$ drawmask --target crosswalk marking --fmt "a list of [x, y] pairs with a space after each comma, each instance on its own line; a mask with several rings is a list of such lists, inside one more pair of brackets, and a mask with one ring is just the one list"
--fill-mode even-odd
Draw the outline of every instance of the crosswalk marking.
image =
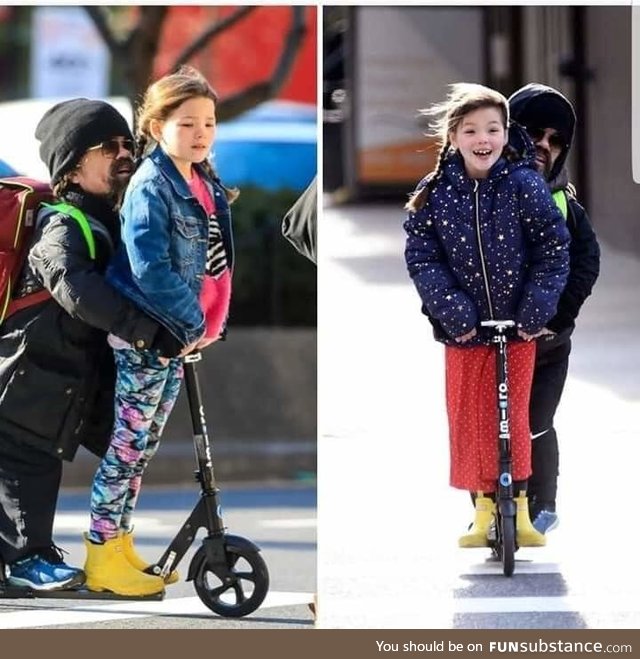
[[[88, 529], [89, 520], [88, 513], [64, 513], [58, 512], [55, 516], [54, 526], [55, 532], [59, 533], [68, 532], [77, 532], [80, 539], [82, 533]], [[155, 516], [141, 514], [136, 516], [135, 521], [135, 528], [138, 533], [150, 533], [171, 532], [176, 530], [176, 525], [166, 522]]]
[[640, 612], [640, 602], [636, 596], [625, 597], [618, 594], [614, 597], [578, 595], [529, 597], [525, 596], [503, 597], [473, 597], [453, 600], [451, 607], [454, 613], [472, 614], [477, 613], [522, 613], [545, 612], [612, 613], [612, 611], [630, 613]]
[[[54, 530], [59, 533], [68, 532], [77, 532], [79, 536], [88, 527], [88, 516], [84, 513], [57, 513], [55, 517]], [[162, 520], [157, 517], [140, 514], [135, 517], [136, 530], [140, 533], [156, 533], [176, 531], [176, 525]], [[259, 522], [260, 527], [278, 529], [298, 529], [315, 528], [317, 524], [317, 518], [284, 518], [282, 519], [266, 519]]]
[[[445, 629], [474, 627], [474, 616], [481, 616], [485, 623], [488, 615], [495, 621], [499, 615], [518, 616], [525, 620], [531, 620], [533, 615], [538, 620], [551, 618], [545, 617], [561, 614], [571, 614], [579, 617], [588, 628], [602, 627], [603, 621], [606, 627], [619, 628], [622, 622], [624, 628], [630, 628], [628, 624], [637, 625], [640, 613], [640, 602], [635, 594], [606, 596], [592, 594], [531, 597], [516, 596], [508, 597], [467, 597], [453, 598], [450, 593], [436, 597], [420, 597], [420, 606], [398, 607], [385, 606], [386, 599], [375, 600], [367, 595], [351, 597], [347, 600], [331, 599], [331, 607], [323, 606], [320, 594], [319, 618], [315, 626], [320, 629], [343, 628], [374, 629]], [[377, 602], [379, 607], [372, 607], [372, 602]]]
[[317, 518], [293, 518], [291, 519], [284, 519], [264, 520], [259, 522], [260, 526], [267, 528], [290, 529], [294, 529], [315, 528], [317, 525]]
[[[128, 601], [105, 605], [98, 605], [92, 601], [70, 609], [41, 608], [0, 613], [0, 629], [9, 629], [43, 627], [58, 625], [73, 625], [153, 616], [192, 615], [210, 614], [213, 622], [217, 617], [196, 596], [186, 598], [173, 598], [158, 602], [142, 602]], [[313, 601], [313, 593], [276, 591], [269, 593], [257, 613], [262, 609], [307, 604]], [[29, 607], [34, 602], [39, 600], [29, 600]]]
[[[550, 574], [557, 574], [562, 573], [558, 565], [551, 563], [526, 563], [524, 564], [516, 564], [515, 571], [515, 575]], [[503, 570], [501, 562], [491, 562], [491, 563], [468, 566], [461, 571], [461, 576], [473, 576], [496, 575], [503, 575]]]

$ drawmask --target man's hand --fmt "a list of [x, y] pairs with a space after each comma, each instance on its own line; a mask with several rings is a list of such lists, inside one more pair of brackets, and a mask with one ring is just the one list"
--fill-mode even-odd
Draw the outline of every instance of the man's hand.
[[545, 334], [553, 333], [544, 328], [538, 332], [534, 334], [529, 334], [519, 329], [517, 330], [517, 334], [523, 339], [528, 342]]
[[471, 339], [476, 336], [477, 332], [476, 328], [474, 327], [471, 331], [466, 334], [463, 335], [455, 338], [454, 340], [458, 343], [462, 344], [470, 340]]

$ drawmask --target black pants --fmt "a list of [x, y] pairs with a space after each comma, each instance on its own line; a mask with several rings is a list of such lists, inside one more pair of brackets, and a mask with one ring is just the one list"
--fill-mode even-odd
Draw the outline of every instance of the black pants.
[[570, 332], [550, 338], [538, 340], [530, 404], [530, 421], [532, 437], [532, 474], [528, 483], [528, 493], [530, 513], [533, 520], [541, 509], [555, 511], [557, 484], [559, 472], [559, 452], [557, 436], [554, 426], [554, 417], [561, 398], [567, 375], [571, 345]]
[[0, 436], [0, 555], [6, 565], [41, 548], [50, 547], [52, 542], [53, 525], [62, 472], [62, 462], [56, 457], [8, 437]]

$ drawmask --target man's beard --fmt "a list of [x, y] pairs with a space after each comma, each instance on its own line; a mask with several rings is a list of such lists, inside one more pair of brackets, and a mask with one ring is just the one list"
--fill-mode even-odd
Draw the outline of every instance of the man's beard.
[[[544, 150], [536, 147], [536, 157], [540, 156], [544, 158], [544, 163], [542, 166], [542, 170], [538, 172], [546, 179], [548, 179], [552, 169], [553, 165], [551, 159], [550, 154]], [[536, 162], [536, 166], [540, 167], [540, 163]]]
[[[109, 191], [106, 195], [111, 206], [117, 210], [120, 208], [125, 192], [133, 172], [133, 160], [130, 158], [120, 158], [113, 161], [109, 176]], [[127, 176], [117, 173], [124, 163], [130, 163], [131, 167], [131, 173]]]

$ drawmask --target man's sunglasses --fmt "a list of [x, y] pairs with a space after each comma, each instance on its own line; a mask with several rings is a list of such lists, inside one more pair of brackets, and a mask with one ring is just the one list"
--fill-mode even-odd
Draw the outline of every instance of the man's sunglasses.
[[[548, 139], [550, 146], [560, 149], [562, 149], [567, 146], [565, 141], [559, 133], [555, 133], [550, 135]], [[534, 142], [537, 142], [543, 139], [545, 135], [545, 129], [533, 127], [526, 127], [526, 131]]]
[[135, 145], [134, 141], [129, 139], [124, 139], [120, 141], [116, 139], [109, 139], [111, 140], [106, 140], [99, 144], [88, 148], [87, 151], [101, 149], [102, 154], [107, 158], [111, 159], [115, 159], [122, 148], [128, 151], [132, 154], [134, 153]]

